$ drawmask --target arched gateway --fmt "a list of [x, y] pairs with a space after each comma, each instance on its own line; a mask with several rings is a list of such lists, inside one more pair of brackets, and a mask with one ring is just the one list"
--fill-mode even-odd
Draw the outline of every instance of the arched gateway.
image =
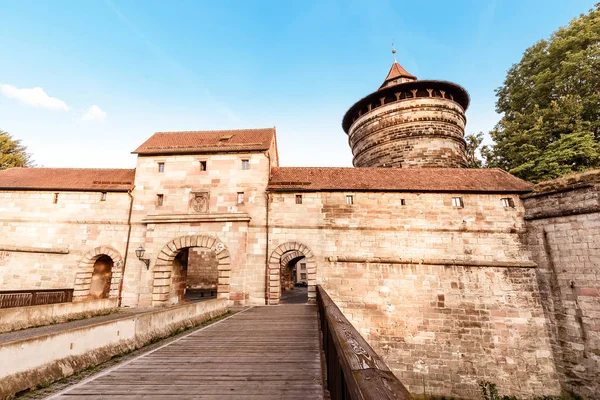
[[229, 251], [222, 241], [216, 237], [205, 235], [190, 235], [176, 238], [165, 245], [159, 254], [153, 272], [153, 305], [164, 305], [178, 301], [173, 296], [173, 277], [175, 260], [178, 254], [185, 249], [196, 247], [210, 250], [215, 253], [218, 261], [218, 272], [217, 297], [229, 299], [230, 286], [229, 282], [231, 269]]
[[77, 270], [74, 288], [73, 301], [83, 301], [95, 298], [118, 298], [119, 294], [119, 289], [122, 272], [123, 260], [119, 252], [111, 246], [99, 246], [86, 253], [80, 261]]
[[306, 265], [308, 289], [308, 303], [315, 303], [316, 299], [316, 261], [313, 253], [308, 246], [298, 242], [288, 242], [278, 246], [271, 254], [268, 267], [267, 304], [272, 305], [278, 304], [281, 297], [282, 285], [282, 272], [290, 265], [303, 258], [306, 258]]

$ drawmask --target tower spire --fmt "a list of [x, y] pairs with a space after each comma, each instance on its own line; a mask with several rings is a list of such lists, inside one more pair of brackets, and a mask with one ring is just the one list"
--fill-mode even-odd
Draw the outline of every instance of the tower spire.
[[394, 42], [392, 39], [392, 52], [394, 60], [394, 63], [397, 63], [396, 56], [396, 50], [394, 46]]

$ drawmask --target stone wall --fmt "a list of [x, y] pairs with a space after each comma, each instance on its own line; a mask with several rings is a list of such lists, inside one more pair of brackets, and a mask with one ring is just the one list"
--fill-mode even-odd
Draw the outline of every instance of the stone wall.
[[217, 289], [218, 271], [218, 260], [215, 254], [209, 251], [196, 248], [191, 248], [188, 255], [187, 286], [188, 288], [211, 289]]
[[[383, 358], [413, 394], [422, 394], [424, 378], [427, 393], [466, 398], [480, 398], [478, 380], [495, 382], [502, 393], [522, 396], [557, 394], [560, 390], [532, 260], [520, 237], [525, 231], [523, 205], [517, 195], [483, 194], [331, 192], [303, 193], [302, 204], [295, 204], [295, 193], [271, 193], [269, 228], [269, 252], [292, 252], [305, 252], [308, 260], [315, 260], [315, 277], [348, 318]], [[464, 208], [452, 207], [452, 197], [462, 196]], [[502, 197], [512, 197], [515, 207], [504, 207]], [[346, 205], [346, 195], [354, 195], [354, 204]], [[313, 273], [309, 268], [309, 285]]]
[[[163, 261], [161, 254], [175, 239], [178, 244], [171, 254], [175, 255], [184, 248], [196, 246], [211, 251], [210, 247], [186, 243], [180, 244], [177, 240], [183, 237], [197, 238], [202, 237], [215, 239], [210, 243], [213, 248], [220, 243], [228, 253], [227, 264], [218, 266], [219, 296], [228, 298], [232, 303], [251, 304], [265, 304], [265, 268], [266, 252], [265, 225], [266, 206], [265, 193], [271, 166], [276, 164], [276, 151], [273, 147], [269, 152], [193, 155], [139, 156], [136, 170], [131, 241], [129, 256], [133, 261], [125, 271], [123, 301], [127, 305], [149, 306], [177, 302], [176, 297], [166, 295], [171, 292], [173, 274], [172, 262], [167, 255]], [[146, 251], [144, 257], [150, 259], [150, 268], [136, 261], [134, 251], [140, 244]], [[249, 160], [250, 169], [242, 170], [242, 160]], [[201, 204], [195, 202], [195, 194], [201, 194], [204, 199]], [[238, 204], [238, 195], [242, 191], [244, 195], [244, 204]], [[157, 204], [157, 194], [163, 194], [163, 206]], [[202, 171], [199, 166], [199, 161], [206, 161], [206, 170]], [[164, 172], [158, 172], [158, 162], [164, 163]]]
[[525, 196], [524, 203], [526, 208], [527, 238], [535, 260], [538, 264], [538, 280], [554, 354], [563, 389], [567, 392], [575, 392], [587, 398], [600, 398], [600, 170], [538, 184], [533, 194]]
[[[101, 255], [93, 250], [100, 247], [111, 248], [114, 254], [125, 254], [128, 228], [127, 221], [130, 199], [127, 193], [115, 192], [107, 193], [105, 201], [101, 201], [101, 192], [27, 191], [0, 191], [0, 286], [5, 290], [50, 289], [74, 288], [86, 286], [89, 288], [94, 261]], [[112, 271], [116, 290], [112, 292], [116, 297], [122, 262]], [[55, 205], [54, 200], [55, 193], [59, 194]]]
[[72, 302], [9, 308], [0, 309], [0, 333], [23, 329], [38, 326], [54, 324], [65, 322], [76, 319], [85, 318], [89, 318], [93, 316], [107, 314], [117, 310], [118, 304], [118, 299], [101, 299], [82, 302]]
[[352, 125], [348, 133], [350, 145], [354, 156], [353, 163], [356, 167], [460, 167], [466, 166], [464, 134], [466, 121], [462, 107], [450, 99], [428, 97], [413, 99], [409, 98], [375, 108], [358, 118]]

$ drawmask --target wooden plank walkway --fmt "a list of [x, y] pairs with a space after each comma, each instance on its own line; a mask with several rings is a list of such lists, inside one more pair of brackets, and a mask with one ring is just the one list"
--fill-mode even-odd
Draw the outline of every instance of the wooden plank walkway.
[[255, 307], [239, 313], [130, 361], [103, 372], [52, 397], [57, 399], [186, 399], [323, 399], [322, 375], [319, 344], [317, 309], [315, 305], [282, 305]]

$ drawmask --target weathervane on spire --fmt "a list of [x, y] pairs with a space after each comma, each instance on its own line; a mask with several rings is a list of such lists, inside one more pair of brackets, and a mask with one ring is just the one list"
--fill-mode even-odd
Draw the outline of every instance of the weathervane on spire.
[[394, 63], [396, 63], [397, 62], [396, 57], [396, 49], [394, 47], [394, 43], [392, 40], [392, 53], [394, 57]]

